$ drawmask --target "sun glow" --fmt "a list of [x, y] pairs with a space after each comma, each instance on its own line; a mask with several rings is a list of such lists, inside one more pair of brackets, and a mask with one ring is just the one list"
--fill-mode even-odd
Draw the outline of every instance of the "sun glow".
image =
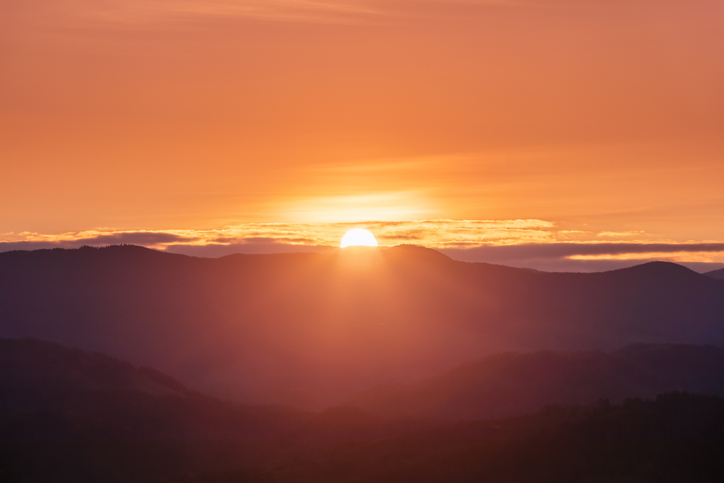
[[360, 229], [354, 229], [347, 232], [343, 237], [340, 245], [341, 249], [350, 246], [379, 246], [374, 236], [368, 230]]

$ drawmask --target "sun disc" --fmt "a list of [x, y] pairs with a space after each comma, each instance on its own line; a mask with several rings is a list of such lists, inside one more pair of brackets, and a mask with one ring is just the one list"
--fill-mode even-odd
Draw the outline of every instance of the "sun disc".
[[343, 237], [340, 245], [341, 249], [350, 246], [378, 246], [378, 243], [372, 233], [364, 229], [354, 229], [347, 232]]

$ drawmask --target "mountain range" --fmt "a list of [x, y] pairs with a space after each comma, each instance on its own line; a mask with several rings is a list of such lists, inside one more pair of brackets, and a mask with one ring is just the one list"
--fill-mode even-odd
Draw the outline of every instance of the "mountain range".
[[659, 394], [677, 391], [724, 396], [724, 349], [719, 347], [667, 344], [654, 345], [633, 345], [608, 353], [595, 351], [585, 352], [556, 352], [548, 351], [496, 354], [454, 368], [436, 376], [412, 383], [377, 387], [357, 397], [350, 403], [371, 413], [388, 418], [405, 418], [451, 420], [480, 420], [531, 414], [547, 404], [576, 405], [594, 404], [598, 399], [606, 399], [618, 404], [629, 398], [654, 398]]
[[0, 253], [0, 337], [30, 337], [106, 354], [160, 370], [194, 388], [216, 396], [252, 403], [281, 403], [315, 410], [349, 401], [369, 388], [424, 379], [459, 365], [497, 353], [515, 351], [613, 351], [629, 344], [721, 344], [724, 340], [724, 282], [675, 264], [656, 262], [622, 270], [592, 274], [550, 273], [478, 263], [457, 262], [433, 250], [409, 246], [374, 249], [348, 249], [322, 254], [239, 255], [207, 259], [170, 254], [133, 246], [113, 246], [104, 248], [63, 249]]

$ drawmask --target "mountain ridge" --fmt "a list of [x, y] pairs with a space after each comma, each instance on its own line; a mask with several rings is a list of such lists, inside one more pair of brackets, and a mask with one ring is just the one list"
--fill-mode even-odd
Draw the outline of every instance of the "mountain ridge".
[[88, 352], [63, 346], [60, 344], [32, 339], [23, 339], [17, 340], [0, 338], [0, 385], [3, 389], [24, 390], [29, 387], [42, 387], [47, 391], [67, 390], [84, 391], [98, 391], [107, 390], [140, 392], [155, 396], [187, 396], [197, 394], [182, 383], [161, 372], [146, 366], [136, 367], [129, 363], [98, 352]]
[[533, 412], [547, 404], [574, 405], [592, 404], [603, 398], [619, 404], [628, 398], [650, 398], [662, 393], [678, 391], [724, 396], [724, 348], [708, 345], [701, 346], [672, 344], [634, 344], [612, 352], [589, 351], [577, 352], [540, 351], [536, 352], [510, 352], [491, 355], [481, 360], [467, 363], [428, 379], [409, 384], [401, 384], [373, 388], [349, 402], [375, 415], [393, 418], [424, 418], [458, 420], [463, 419], [473, 420], [518, 416]]
[[234, 255], [218, 259], [205, 259], [129, 246], [111, 247], [0, 253], [0, 337], [31, 337], [104, 353], [141, 365], [155, 367], [194, 387], [217, 396], [253, 403], [298, 403], [313, 410], [343, 402], [363, 390], [387, 382], [416, 380], [488, 354], [513, 350], [612, 350], [631, 343], [724, 343], [724, 283], [673, 264], [656, 263], [620, 270], [590, 274], [540, 272], [488, 264], [458, 262], [433, 250], [417, 247], [359, 250], [339, 250], [324, 254]]

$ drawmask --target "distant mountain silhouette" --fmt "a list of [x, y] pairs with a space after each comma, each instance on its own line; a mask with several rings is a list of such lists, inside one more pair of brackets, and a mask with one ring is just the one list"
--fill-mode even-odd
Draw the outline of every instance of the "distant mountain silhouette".
[[49, 394], [72, 391], [114, 391], [135, 392], [152, 396], [175, 396], [182, 397], [197, 396], [195, 392], [189, 390], [181, 383], [162, 373], [146, 367], [136, 368], [130, 364], [99, 353], [90, 353], [75, 349], [70, 349], [57, 344], [28, 339], [20, 340], [0, 339], [0, 384], [6, 396], [0, 400], [0, 404], [7, 404], [9, 400], [6, 395], [12, 392], [23, 393], [41, 391]]
[[661, 393], [680, 391], [724, 395], [724, 349], [711, 346], [666, 345], [634, 345], [612, 353], [592, 352], [559, 353], [553, 352], [513, 353], [493, 355], [476, 362], [461, 366], [436, 377], [414, 384], [379, 387], [360, 396], [350, 403], [365, 410], [387, 417], [462, 419], [473, 420], [515, 416], [530, 413], [547, 404], [590, 404], [603, 398], [616, 402], [635, 397], [652, 398]]
[[631, 343], [722, 343], [724, 339], [724, 283], [671, 263], [656, 262], [622, 270], [594, 274], [546, 273], [480, 263], [456, 262], [434, 250], [405, 246], [383, 249], [347, 249], [325, 254], [234, 255], [214, 260], [170, 254], [133, 246], [0, 253], [0, 336], [37, 338], [112, 355], [139, 365], [153, 366], [198, 389], [242, 401], [283, 403], [323, 409], [379, 384], [419, 379], [484, 355], [506, 351], [555, 350], [613, 350]]
[[720, 270], [709, 271], [711, 272], [707, 272], [704, 274], [710, 277], [713, 278], [720, 280], [724, 280], [724, 269], [718, 269]]

